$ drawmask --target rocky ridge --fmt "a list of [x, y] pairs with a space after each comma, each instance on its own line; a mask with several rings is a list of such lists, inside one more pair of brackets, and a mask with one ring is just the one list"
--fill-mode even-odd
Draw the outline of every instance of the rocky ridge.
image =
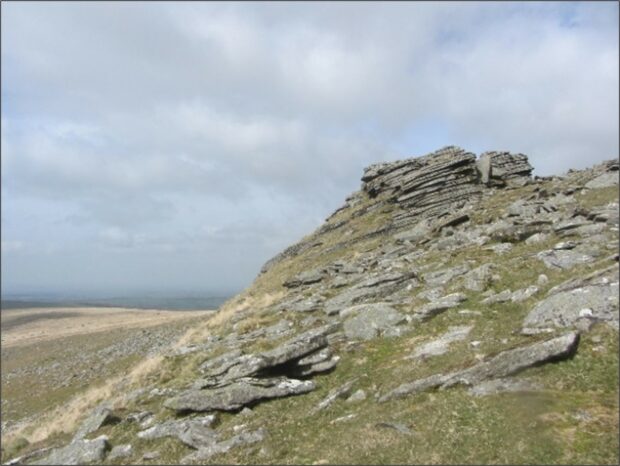
[[[167, 355], [171, 365], [193, 367], [189, 380], [173, 380], [167, 386], [138, 390], [133, 399], [143, 399], [149, 410], [120, 415], [102, 404], [86, 418], [70, 443], [31, 460], [38, 464], [125, 461], [151, 461], [133, 450], [132, 444], [168, 438], [187, 449], [174, 460], [189, 464], [265, 443], [271, 434], [268, 426], [247, 427], [255, 409], [276, 398], [301, 399], [328, 385], [331, 389], [298, 416], [317, 417], [335, 406], [384, 405], [413, 398], [417, 393], [452, 390], [464, 385], [472, 396], [496, 396], [499, 392], [542, 391], [541, 385], [520, 377], [523, 372], [573, 358], [580, 350], [581, 336], [602, 325], [618, 337], [618, 197], [597, 199], [597, 195], [618, 187], [618, 160], [611, 160], [587, 170], [572, 171], [563, 177], [534, 178], [526, 155], [491, 151], [478, 156], [451, 145], [425, 156], [372, 165], [364, 170], [361, 187], [315, 232], [267, 262], [253, 287], [233, 304], [249, 302], [252, 294], [273, 293], [278, 299], [263, 306], [240, 305], [221, 331]], [[349, 377], [351, 362], [343, 370], [344, 360], [384, 341], [402, 345], [403, 353], [394, 352], [377, 373], [399, 364], [408, 368], [382, 380], [366, 380], [363, 355], [360, 376]], [[461, 364], [434, 372], [428, 361], [456, 356], [459, 351], [464, 358]], [[123, 444], [111, 440], [117, 426], [130, 426], [136, 441]], [[484, 318], [506, 325], [506, 333], [488, 336]], [[411, 430], [402, 424], [382, 421], [376, 424], [407, 436]], [[358, 411], [333, 419], [329, 424], [341, 425], [363, 414]], [[220, 424], [233, 425], [228, 438]], [[259, 447], [252, 450], [259, 457], [267, 451]], [[505, 263], [516, 271], [510, 278]], [[107, 424], [110, 436], [101, 435]]]

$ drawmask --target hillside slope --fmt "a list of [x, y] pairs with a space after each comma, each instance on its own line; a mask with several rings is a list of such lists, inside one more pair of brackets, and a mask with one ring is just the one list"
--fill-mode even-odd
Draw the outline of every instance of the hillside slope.
[[490, 151], [478, 157], [453, 146], [425, 156], [367, 167], [360, 187], [319, 229], [267, 262], [251, 287], [231, 301], [166, 355], [141, 383], [143, 387], [123, 388], [123, 396], [112, 396], [83, 417], [76, 431], [53, 434], [43, 441], [11, 450], [23, 462], [41, 464], [95, 461], [102, 464], [160, 463], [339, 463], [618, 463], [618, 160], [612, 160], [586, 170], [572, 171], [561, 177], [533, 178], [526, 155]]

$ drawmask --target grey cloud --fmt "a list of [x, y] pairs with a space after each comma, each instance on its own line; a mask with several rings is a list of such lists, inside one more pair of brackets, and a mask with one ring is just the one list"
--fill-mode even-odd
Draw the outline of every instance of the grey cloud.
[[505, 149], [527, 153], [538, 174], [558, 173], [618, 155], [618, 8], [616, 4], [351, 2], [313, 3], [209, 3], [8, 3], [2, 7], [2, 226], [7, 260], [3, 259], [3, 284], [26, 279], [38, 250], [45, 254], [34, 277], [43, 284], [55, 264], [84, 286], [80, 265], [100, 259], [104, 265], [93, 277], [116, 287], [155, 266], [168, 269], [141, 281], [156, 287], [158, 278], [180, 287], [189, 272], [203, 274], [203, 283], [245, 285], [268, 257], [314, 228], [357, 187], [363, 166], [374, 162], [421, 154], [443, 144], [457, 144], [471, 150]]

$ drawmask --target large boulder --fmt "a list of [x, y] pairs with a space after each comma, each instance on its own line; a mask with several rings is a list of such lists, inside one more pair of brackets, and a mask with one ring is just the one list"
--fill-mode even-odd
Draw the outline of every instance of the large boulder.
[[55, 449], [47, 456], [33, 463], [41, 465], [79, 465], [94, 462], [101, 462], [105, 457], [110, 448], [107, 437], [103, 435], [92, 440], [84, 439], [79, 439], [74, 441], [62, 448]]

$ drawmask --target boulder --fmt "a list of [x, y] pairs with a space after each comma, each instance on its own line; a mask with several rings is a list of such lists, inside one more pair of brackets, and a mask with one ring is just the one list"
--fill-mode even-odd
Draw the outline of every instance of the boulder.
[[261, 400], [276, 398], [306, 393], [315, 389], [315, 383], [309, 380], [303, 381], [284, 377], [260, 378], [243, 377], [225, 386], [213, 389], [203, 390], [190, 389], [183, 392], [179, 395], [168, 399], [164, 402], [164, 406], [179, 412], [192, 411], [200, 412], [217, 410], [224, 411], [234, 411]]
[[528, 368], [545, 362], [567, 358], [573, 355], [577, 348], [580, 335], [576, 332], [570, 332], [564, 335], [530, 345], [501, 352], [487, 361], [482, 362], [466, 369], [461, 370], [446, 374], [435, 374], [425, 378], [403, 384], [379, 398], [379, 403], [402, 397], [414, 393], [438, 387], [447, 388], [457, 384], [474, 385], [485, 380], [507, 377]]
[[590, 255], [573, 250], [552, 250], [542, 251], [535, 256], [544, 263], [548, 268], [557, 269], [569, 269], [577, 265], [587, 263], [594, 261], [594, 258]]
[[299, 286], [312, 284], [320, 282], [325, 277], [325, 273], [323, 269], [316, 269], [312, 270], [303, 272], [284, 282], [283, 285], [288, 288], [294, 288]]
[[463, 277], [463, 286], [467, 289], [473, 291], [485, 291], [491, 282], [492, 280], [495, 266], [492, 264], [484, 264], [466, 273]]
[[429, 286], [434, 287], [439, 286], [443, 286], [447, 284], [453, 279], [459, 276], [466, 274], [470, 269], [467, 264], [462, 264], [457, 266], [440, 270], [427, 273], [422, 275], [424, 282]]
[[48, 456], [33, 463], [43, 465], [75, 465], [93, 462], [101, 462], [105, 457], [107, 452], [110, 448], [107, 437], [103, 435], [91, 440], [85, 439], [77, 439], [64, 447], [53, 450]]
[[108, 460], [112, 460], [122, 458], [129, 456], [133, 453], [133, 448], [131, 444], [123, 444], [114, 446], [110, 452], [107, 457]]
[[343, 325], [345, 335], [350, 339], [356, 339], [369, 340], [378, 337], [394, 326], [402, 324], [406, 322], [405, 316], [400, 313], [386, 303], [376, 303], [372, 304], [366, 304], [350, 307], [340, 312], [341, 317], [346, 318]]
[[616, 328], [618, 327], [619, 297], [618, 282], [606, 284], [592, 285], [555, 293], [541, 301], [534, 307], [526, 317], [523, 323], [524, 329], [560, 328], [574, 326], [581, 319], [605, 322]]
[[325, 398], [320, 402], [311, 410], [310, 414], [314, 414], [327, 408], [333, 404], [337, 399], [342, 398], [347, 398], [351, 393], [352, 389], [354, 385], [357, 381], [357, 378], [352, 380], [348, 381], [342, 385], [331, 390]]
[[225, 453], [236, 447], [257, 443], [263, 441], [267, 434], [267, 432], [264, 428], [260, 428], [252, 432], [242, 432], [225, 441], [220, 442], [216, 442], [207, 446], [199, 448], [197, 451], [185, 457], [181, 460], [182, 465], [191, 462], [206, 460], [215, 455]]
[[585, 187], [591, 189], [597, 189], [609, 187], [618, 186], [619, 182], [619, 171], [612, 171], [610, 172], [604, 173], [598, 176], [585, 184]]
[[154, 439], [168, 437], [175, 437], [185, 444], [193, 448], [199, 448], [211, 444], [217, 440], [217, 436], [214, 430], [211, 428], [216, 421], [216, 415], [209, 415], [198, 418], [175, 420], [169, 420], [151, 427], [138, 433], [137, 436], [143, 439]]
[[427, 304], [418, 309], [416, 309], [413, 318], [420, 320], [427, 320], [437, 315], [450, 308], [456, 307], [466, 300], [466, 296], [461, 293], [453, 293], [440, 298], [440, 299]]
[[107, 424], [115, 423], [120, 421], [120, 419], [112, 413], [109, 403], [103, 403], [94, 409], [92, 413], [85, 419], [78, 429], [73, 438], [74, 442], [76, 440], [82, 439], [87, 435], [98, 430], [98, 429]]

